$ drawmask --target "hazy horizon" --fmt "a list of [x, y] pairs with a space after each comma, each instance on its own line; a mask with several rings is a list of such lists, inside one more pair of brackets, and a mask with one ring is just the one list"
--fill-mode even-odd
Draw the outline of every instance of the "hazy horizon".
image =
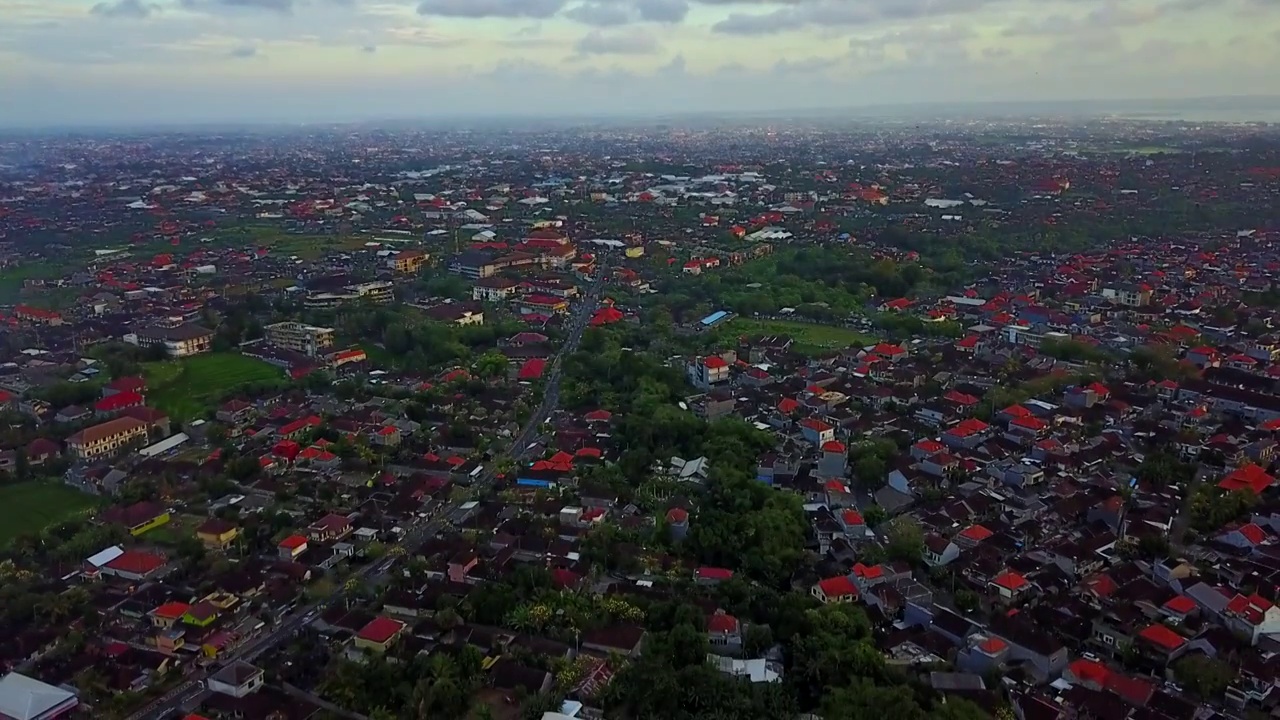
[[[1280, 96], [1280, 4], [1271, 0], [9, 0], [0, 7], [0, 89], [6, 100], [0, 126], [33, 128], [228, 123], [321, 123], [468, 117], [561, 117], [727, 113], [778, 113], [943, 103], [1106, 103], [1136, 98], [1181, 101], [1207, 97]], [[1280, 121], [1279, 104], [1232, 119]]]

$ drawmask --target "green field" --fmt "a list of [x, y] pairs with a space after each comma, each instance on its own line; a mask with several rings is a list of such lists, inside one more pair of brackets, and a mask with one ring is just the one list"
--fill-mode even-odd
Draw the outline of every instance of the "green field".
[[245, 384], [278, 381], [284, 376], [281, 369], [258, 360], [233, 353], [214, 353], [173, 361], [166, 361], [147, 364], [144, 370], [148, 385], [148, 403], [168, 413], [174, 420], [184, 421], [199, 417], [228, 393]]
[[5, 546], [15, 538], [25, 534], [35, 533], [95, 507], [98, 503], [97, 498], [64, 485], [51, 482], [25, 482], [0, 487], [0, 547]]
[[68, 268], [55, 262], [46, 261], [23, 264], [19, 266], [0, 269], [0, 302], [9, 303], [17, 303], [24, 299], [24, 296], [32, 293], [24, 293], [24, 285], [26, 280], [52, 280], [61, 277]]
[[230, 247], [258, 246], [268, 248], [273, 254], [295, 256], [305, 260], [314, 260], [334, 251], [351, 251], [361, 249], [371, 238], [347, 235], [307, 234], [288, 233], [277, 226], [250, 224], [241, 226], [224, 228], [210, 237], [215, 245]]
[[826, 351], [843, 349], [852, 346], [864, 346], [876, 343], [877, 339], [844, 327], [812, 324], [802, 322], [778, 320], [759, 320], [738, 317], [728, 322], [727, 327], [732, 334], [745, 334], [753, 336], [776, 335], [785, 335], [793, 338], [793, 349], [803, 354], [818, 354]]

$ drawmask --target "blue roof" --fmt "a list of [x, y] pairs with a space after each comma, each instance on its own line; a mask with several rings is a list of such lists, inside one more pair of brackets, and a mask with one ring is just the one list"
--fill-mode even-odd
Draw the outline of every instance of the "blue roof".
[[522, 486], [528, 486], [549, 488], [553, 484], [549, 481], [540, 479], [526, 478], [517, 478], [517, 485]]
[[720, 310], [700, 320], [702, 325], [711, 325], [723, 319], [728, 315], [727, 311]]

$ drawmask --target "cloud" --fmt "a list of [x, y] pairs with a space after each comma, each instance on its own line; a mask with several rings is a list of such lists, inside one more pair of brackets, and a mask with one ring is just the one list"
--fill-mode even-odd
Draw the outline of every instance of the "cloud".
[[294, 5], [294, 0], [181, 0], [181, 5], [189, 10], [214, 11], [225, 9], [239, 9], [264, 10], [287, 14], [292, 12]]
[[[775, 34], [807, 27], [827, 28], [865, 26], [876, 22], [912, 20], [974, 12], [1001, 0], [894, 0], [890, 2], [875, 0], [793, 0], [782, 4], [787, 6], [765, 13], [734, 13], [712, 26], [713, 32], [724, 34], [751, 35]], [[710, 0], [714, 5], [721, 0]]]
[[258, 54], [258, 50], [256, 46], [246, 45], [234, 48], [228, 52], [228, 56], [237, 59], [244, 59], [256, 57]]
[[137, 0], [118, 0], [114, 3], [106, 2], [100, 2], [91, 7], [90, 13], [102, 17], [115, 18], [143, 19], [150, 16], [159, 8], [155, 5]]
[[376, 53], [378, 49], [376, 45], [366, 45], [361, 48], [362, 53], [371, 54]]
[[643, 33], [605, 34], [599, 31], [593, 31], [580, 39], [575, 45], [575, 51], [580, 55], [645, 55], [655, 53], [658, 49], [658, 42], [654, 36]]
[[642, 20], [653, 22], [674, 23], [682, 22], [688, 14], [690, 9], [687, 0], [640, 0], [637, 7]]
[[500, 17], [509, 18], [533, 18], [542, 19], [549, 18], [559, 13], [566, 4], [567, 0], [424, 0], [417, 6], [417, 12], [422, 15], [431, 15], [468, 18]]
[[564, 16], [572, 20], [595, 27], [609, 27], [627, 24], [632, 21], [632, 15], [629, 9], [616, 3], [591, 2], [576, 6], [564, 12]]

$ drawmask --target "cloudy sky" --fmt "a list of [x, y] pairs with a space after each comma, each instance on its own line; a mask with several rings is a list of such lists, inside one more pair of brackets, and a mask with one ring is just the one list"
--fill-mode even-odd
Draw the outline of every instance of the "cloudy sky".
[[559, 115], [836, 107], [940, 101], [1154, 98], [1280, 94], [1280, 0], [0, 0], [0, 125], [160, 123], [202, 121], [319, 121], [484, 114]]

